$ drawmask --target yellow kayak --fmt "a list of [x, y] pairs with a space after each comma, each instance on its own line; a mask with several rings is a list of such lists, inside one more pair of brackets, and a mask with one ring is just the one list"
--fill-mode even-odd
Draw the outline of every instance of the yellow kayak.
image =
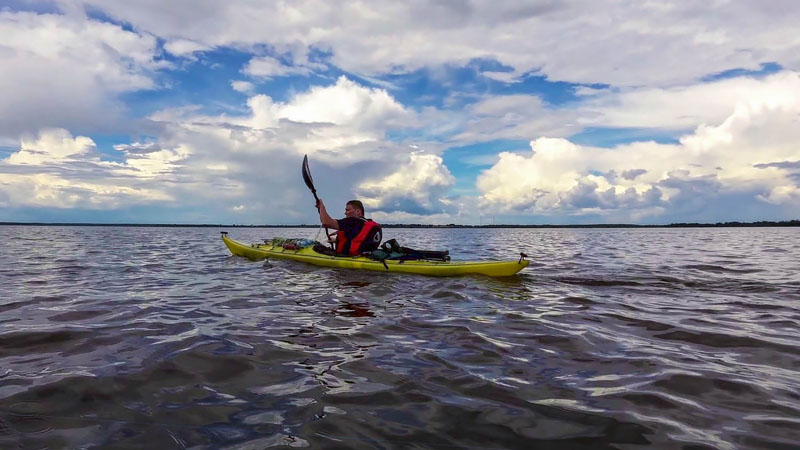
[[298, 250], [286, 249], [281, 246], [269, 244], [246, 244], [230, 239], [224, 231], [221, 238], [233, 255], [245, 257], [254, 260], [269, 258], [289, 259], [326, 267], [357, 269], [385, 272], [399, 272], [421, 274], [435, 276], [455, 276], [469, 274], [480, 274], [496, 277], [512, 276], [529, 265], [529, 261], [522, 258], [518, 261], [441, 261], [411, 260], [401, 261], [393, 260], [377, 261], [366, 257], [336, 256], [331, 256], [316, 252], [312, 247], [306, 247]]

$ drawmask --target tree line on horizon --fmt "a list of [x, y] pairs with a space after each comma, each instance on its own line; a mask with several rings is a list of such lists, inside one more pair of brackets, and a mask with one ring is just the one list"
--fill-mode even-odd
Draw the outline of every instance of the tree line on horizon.
[[[800, 219], [782, 221], [766, 221], [744, 222], [735, 221], [711, 223], [686, 222], [666, 224], [556, 224], [491, 224], [485, 225], [447, 224], [380, 224], [384, 228], [678, 228], [701, 227], [783, 227], [800, 226]], [[260, 225], [246, 224], [173, 224], [121, 223], [65, 223], [43, 222], [0, 222], [0, 225], [55, 226], [118, 226], [141, 227], [220, 227], [243, 228], [319, 228], [320, 224], [264, 224]]]

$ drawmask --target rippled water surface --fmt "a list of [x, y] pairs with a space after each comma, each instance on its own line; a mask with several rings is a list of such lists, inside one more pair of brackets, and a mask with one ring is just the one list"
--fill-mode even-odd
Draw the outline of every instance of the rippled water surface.
[[[721, 448], [797, 448], [800, 434], [800, 228], [651, 229], [387, 229], [385, 235], [406, 245], [449, 250], [455, 259], [511, 259], [524, 250], [533, 262], [519, 276], [503, 279], [476, 277], [444, 278], [320, 268], [289, 261], [254, 261], [231, 256], [214, 228], [4, 226], [0, 237], [0, 448], [211, 448], [256, 449], [279, 447], [342, 448]], [[314, 237], [316, 229], [228, 229], [234, 239], [251, 242], [276, 236]]]

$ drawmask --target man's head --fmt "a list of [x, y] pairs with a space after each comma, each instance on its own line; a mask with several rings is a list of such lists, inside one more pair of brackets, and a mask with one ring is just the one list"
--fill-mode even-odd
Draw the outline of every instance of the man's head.
[[346, 203], [345, 213], [345, 217], [363, 218], [365, 214], [363, 205], [361, 201], [357, 200], [351, 200]]

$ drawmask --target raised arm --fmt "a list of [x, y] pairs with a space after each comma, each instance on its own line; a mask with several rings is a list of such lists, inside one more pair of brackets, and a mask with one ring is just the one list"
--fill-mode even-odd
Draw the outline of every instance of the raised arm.
[[339, 230], [338, 222], [329, 215], [323, 202], [320, 198], [317, 205], [318, 207], [321, 224], [325, 227], [332, 229]]

